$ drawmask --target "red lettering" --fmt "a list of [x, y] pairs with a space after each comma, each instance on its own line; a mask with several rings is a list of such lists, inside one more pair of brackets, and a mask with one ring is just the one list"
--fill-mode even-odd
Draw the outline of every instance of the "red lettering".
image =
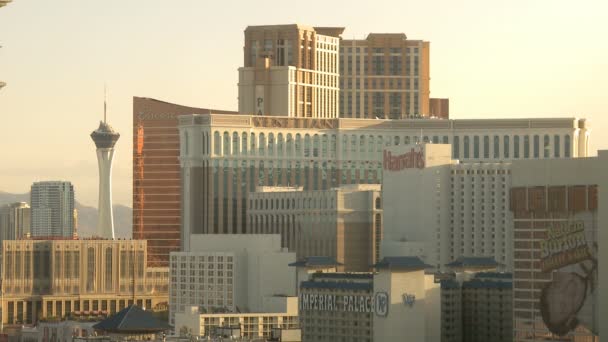
[[401, 171], [399, 170], [414, 168], [423, 169], [425, 165], [424, 155], [422, 151], [416, 151], [412, 147], [411, 151], [401, 155], [395, 156], [394, 157], [390, 151], [385, 150], [383, 156], [383, 166], [385, 170], [394, 171]]

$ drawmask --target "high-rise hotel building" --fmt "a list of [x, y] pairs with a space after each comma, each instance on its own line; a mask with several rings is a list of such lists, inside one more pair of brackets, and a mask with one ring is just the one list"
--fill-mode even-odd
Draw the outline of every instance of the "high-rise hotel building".
[[334, 28], [312, 27], [294, 24], [290, 25], [248, 26], [245, 31], [244, 67], [239, 68], [239, 113], [272, 116], [338, 118], [339, 79], [338, 62], [340, 35], [345, 28]]
[[35, 237], [72, 237], [74, 230], [74, 189], [71, 182], [63, 181], [46, 181], [42, 182], [35, 182], [31, 187], [30, 197], [31, 213], [31, 234]]
[[183, 106], [148, 98], [133, 97], [133, 238], [147, 240], [148, 264], [167, 267], [169, 262], [169, 253], [173, 251], [179, 251], [180, 241], [180, 224], [181, 182], [179, 158], [180, 141], [177, 125], [177, 116], [183, 114], [234, 113], [236, 112], [221, 111]]
[[370, 33], [366, 39], [340, 40], [340, 117], [359, 118], [375, 118], [398, 119], [416, 117], [429, 116], [430, 75], [429, 66], [429, 41], [413, 40], [408, 39], [404, 33]]
[[446, 120], [416, 119], [410, 120], [320, 119], [239, 115], [183, 115], [179, 119], [183, 199], [182, 214], [183, 235], [187, 238], [191, 233], [247, 233], [247, 202], [249, 192], [254, 192], [258, 186], [302, 186], [305, 191], [329, 189], [343, 185], [382, 182], [383, 153], [385, 146], [406, 145], [420, 141], [452, 144], [452, 158], [468, 162], [485, 162], [518, 159], [568, 158], [586, 156], [589, 132], [585, 125], [585, 121], [571, 118], [554, 119]]

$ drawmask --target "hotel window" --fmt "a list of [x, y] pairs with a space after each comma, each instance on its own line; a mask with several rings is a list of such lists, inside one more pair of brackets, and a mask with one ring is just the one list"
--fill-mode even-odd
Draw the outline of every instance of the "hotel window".
[[520, 146], [520, 138], [517, 134], [515, 137], [514, 135], [514, 142], [513, 157], [516, 159], [520, 158], [520, 150], [519, 152]]
[[376, 55], [378, 56], [373, 56], [372, 60], [374, 73], [376, 75], [384, 75], [384, 56], [380, 55]]
[[463, 153], [463, 157], [464, 159], [468, 159], [470, 157], [469, 153], [470, 145], [469, 137], [465, 135], [464, 140]]
[[530, 158], [530, 139], [528, 135], [524, 136], [524, 158]]
[[251, 42], [250, 53], [250, 66], [255, 66], [256, 64], [257, 57], [258, 43], [256, 40], [252, 40]]
[[243, 155], [247, 155], [248, 147], [248, 134], [245, 132], [243, 132], [242, 135], [242, 153]]
[[558, 135], [554, 135], [554, 156], [555, 158], [559, 158], [560, 156], [560, 136]]
[[479, 140], [479, 136], [474, 136], [474, 158], [477, 159], [480, 157], [479, 150], [480, 144]]
[[499, 138], [498, 136], [494, 136], [493, 139], [493, 158], [495, 159], [499, 159], [499, 144], [500, 146]]
[[444, 144], [448, 144], [449, 142], [448, 136], [443, 136], [442, 139], [442, 143]]
[[510, 137], [506, 135], [504, 137], [504, 147], [503, 145], [504, 153], [504, 158], [509, 158], [510, 156], [510, 149], [509, 151], [510, 145]]
[[221, 140], [220, 133], [216, 131], [215, 133], [214, 131], [214, 154], [216, 155], [220, 155], [221, 153]]
[[564, 157], [569, 158], [571, 155], [571, 151], [570, 153], [571, 148], [570, 143], [571, 145], [570, 135], [565, 135], [564, 138]]
[[534, 134], [533, 140], [533, 144], [534, 150], [533, 148], [534, 154], [534, 158], [539, 158], [540, 152], [539, 154], [540, 144], [539, 136]]
[[378, 92], [374, 92], [376, 93], [373, 93], [373, 113], [376, 117], [380, 118], [384, 117], [383, 113], [384, 109], [384, 103], [383, 93]]
[[391, 75], [400, 75], [402, 72], [402, 61], [400, 56], [391, 56], [391, 66], [390, 64]]
[[543, 154], [544, 158], [549, 158], [550, 156], [550, 136], [548, 135], [544, 135], [543, 148]]
[[483, 156], [485, 159], [489, 159], [489, 135], [488, 137], [487, 135], [483, 137]]
[[112, 249], [111, 247], [107, 247], [105, 251], [105, 265], [106, 269], [105, 276], [105, 290], [108, 291], [112, 291], [113, 287], [113, 266]]
[[460, 139], [459, 141], [459, 136], [454, 136], [453, 143], [453, 158], [458, 159], [459, 159], [460, 155], [460, 150], [459, 145]]

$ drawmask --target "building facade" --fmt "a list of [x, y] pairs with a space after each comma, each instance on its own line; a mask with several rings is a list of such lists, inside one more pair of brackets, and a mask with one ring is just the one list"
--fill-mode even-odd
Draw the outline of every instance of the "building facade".
[[369, 271], [371, 266], [379, 260], [380, 246], [382, 235], [382, 218], [381, 189], [379, 184], [366, 184], [341, 187], [327, 190], [303, 191], [303, 188], [277, 187], [258, 187], [256, 192], [249, 193], [247, 225], [247, 234], [281, 234], [282, 246], [296, 253], [297, 260], [312, 256], [325, 256], [334, 258], [339, 263], [341, 271]]
[[179, 159], [179, 137], [177, 115], [199, 113], [227, 113], [227, 111], [221, 111], [183, 106], [148, 98], [133, 97], [133, 239], [144, 239], [148, 241], [148, 261], [151, 266], [168, 267], [170, 251], [180, 251], [180, 227], [181, 179]]
[[0, 207], [0, 241], [20, 239], [30, 234], [31, 224], [31, 208], [26, 202], [16, 202]]
[[[297, 298], [293, 298], [285, 307], [281, 312], [249, 313], [220, 313], [216, 314], [206, 313], [200, 313], [197, 307], [193, 307], [185, 312], [176, 314], [175, 323], [175, 327], [176, 333], [186, 333], [191, 336], [213, 338], [221, 336], [218, 330], [230, 330], [234, 332], [231, 337], [241, 338], [245, 340], [255, 340], [260, 339], [271, 340], [273, 329], [296, 330], [299, 328], [299, 323], [297, 305]], [[300, 339], [287, 339], [284, 341], [300, 341]]]
[[413, 255], [422, 257], [428, 264], [434, 265], [437, 270], [444, 270], [446, 264], [460, 257], [492, 257], [512, 271], [512, 216], [508, 208], [510, 183], [511, 179], [510, 162], [477, 162], [461, 163], [451, 158], [451, 146], [444, 144], [422, 144], [418, 145], [390, 147], [386, 149], [384, 157], [383, 196], [385, 203], [394, 203], [384, 210], [384, 238], [380, 253], [385, 256]]
[[170, 307], [170, 323], [175, 324], [176, 313], [188, 311], [190, 307], [195, 306], [204, 314], [221, 313], [238, 313], [271, 312], [268, 305], [274, 296], [295, 296], [295, 271], [287, 265], [296, 261], [295, 255], [282, 248], [280, 236], [276, 234], [244, 235], [199, 235], [190, 236], [190, 244], [185, 252], [172, 252], [171, 257], [170, 270], [171, 274], [169, 303]]
[[6, 324], [31, 324], [46, 318], [61, 318], [74, 314], [104, 313], [112, 314], [131, 304], [153, 309], [167, 305], [168, 281], [168, 268], [147, 268], [146, 263], [146, 241], [128, 240], [28, 240], [4, 241], [2, 251], [2, 309], [2, 322]]
[[310, 273], [310, 279], [300, 282], [299, 297], [299, 310], [302, 335], [302, 341], [397, 341], [406, 336], [415, 341], [441, 342], [441, 320], [439, 284], [435, 282], [433, 274], [425, 274], [424, 269], [428, 267], [418, 257], [392, 257], [383, 259], [375, 265], [376, 272], [356, 273], [324, 273], [320, 272]]
[[599, 151], [598, 157], [570, 160], [519, 161], [513, 163], [513, 174], [510, 207], [514, 216], [514, 259], [515, 263], [514, 282], [514, 341], [598, 341], [608, 322], [606, 309], [608, 297], [600, 290], [605, 283], [605, 253], [605, 229], [600, 228], [607, 222], [606, 208], [608, 157], [605, 151]]
[[239, 68], [239, 113], [272, 116], [334, 118], [338, 117], [338, 101], [340, 89], [338, 85], [339, 77], [338, 65], [339, 37], [344, 28], [317, 28], [295, 24], [289, 25], [250, 26], [245, 29], [244, 59], [244, 67]]
[[31, 187], [30, 199], [31, 211], [31, 234], [35, 237], [71, 237], [74, 233], [74, 189], [71, 182], [61, 181], [47, 181], [43, 182], [35, 182]]
[[[548, 158], [556, 155], [562, 158], [586, 156], [589, 133], [584, 120], [571, 119], [455, 120], [396, 120], [328, 119], [281, 118], [243, 115], [187, 115], [179, 118], [183, 199], [182, 226], [184, 236], [194, 233], [245, 233], [247, 229], [247, 200], [249, 192], [254, 192], [257, 186], [303, 186], [305, 190], [322, 190], [350, 184], [381, 184], [383, 151], [386, 146], [403, 145], [419, 142], [452, 143], [452, 158], [468, 162], [484, 162], [525, 158]], [[531, 153], [540, 151], [540, 145], [531, 142], [539, 142], [542, 136], [550, 153]], [[492, 140], [497, 144], [484, 144]]]
[[[441, 331], [441, 341], [446, 342], [461, 342], [465, 341], [476, 342], [494, 341], [499, 342], [513, 342], [513, 316], [512, 301], [513, 277], [511, 273], [496, 272], [498, 263], [491, 258], [460, 258], [448, 265], [458, 265], [455, 272], [435, 276], [441, 285], [441, 312], [442, 316]], [[440, 279], [447, 275], [447, 279]]]
[[356, 40], [341, 39], [340, 44], [340, 117], [357, 118], [367, 118], [398, 119], [429, 116], [430, 75], [429, 66], [429, 42], [420, 40], [409, 40], [404, 33], [371, 33], [364, 39]]

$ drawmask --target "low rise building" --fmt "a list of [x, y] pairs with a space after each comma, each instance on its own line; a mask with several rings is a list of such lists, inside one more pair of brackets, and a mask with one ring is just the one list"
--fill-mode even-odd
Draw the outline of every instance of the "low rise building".
[[232, 338], [254, 339], [258, 338], [269, 339], [273, 337], [283, 337], [278, 341], [299, 341], [299, 326], [297, 297], [284, 297], [277, 299], [282, 303], [282, 307], [275, 307], [277, 311], [258, 313], [200, 313], [198, 307], [194, 306], [189, 308], [189, 310], [175, 314], [175, 330], [176, 334], [198, 337], [215, 338], [219, 337]]
[[175, 325], [175, 313], [185, 312], [195, 305], [202, 314], [229, 313], [250, 313], [273, 312], [270, 298], [277, 296], [295, 296], [295, 271], [287, 265], [296, 261], [294, 254], [281, 247], [280, 235], [274, 234], [251, 235], [247, 234], [233, 235], [221, 235], [203, 234], [190, 236], [188, 251], [171, 253], [170, 262], [171, 277], [170, 282], [170, 323]]
[[249, 193], [247, 225], [247, 232], [251, 234], [281, 234], [281, 246], [288, 248], [290, 252], [295, 252], [298, 259], [314, 256], [324, 256], [333, 258], [340, 264], [339, 271], [369, 271], [371, 266], [378, 261], [382, 236], [382, 213], [381, 188], [380, 184], [361, 184], [338, 187], [326, 190], [316, 190], [304, 191], [302, 187], [258, 187], [256, 192]]
[[55, 318], [59, 319], [73, 315], [106, 315], [114, 313], [132, 304], [151, 309], [161, 309], [166, 306], [168, 289], [168, 268], [146, 268], [146, 241], [138, 240], [65, 239], [49, 240], [23, 239], [24, 240], [3, 241], [2, 256], [2, 323], [7, 324], [32, 324], [42, 319]]
[[448, 265], [453, 273], [447, 273], [447, 279], [440, 280], [441, 288], [441, 305], [442, 321], [441, 328], [442, 342], [494, 341], [501, 342], [509, 342], [513, 340], [512, 331], [512, 273], [497, 272], [498, 264], [491, 258], [460, 258]]

